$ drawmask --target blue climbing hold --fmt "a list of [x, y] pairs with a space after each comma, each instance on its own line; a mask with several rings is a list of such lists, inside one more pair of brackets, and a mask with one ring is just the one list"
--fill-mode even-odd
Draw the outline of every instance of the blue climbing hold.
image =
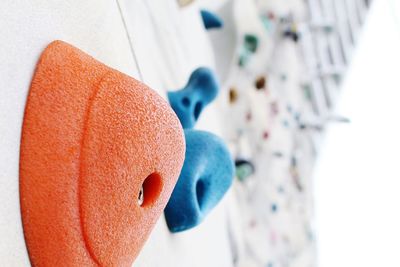
[[277, 205], [278, 204], [273, 203], [271, 206], [271, 210], [272, 212], [276, 212], [278, 208]]
[[205, 217], [218, 203], [229, 188], [232, 182], [234, 173], [234, 165], [229, 152], [225, 144], [219, 137], [207, 132], [195, 130], [185, 130], [186, 146], [186, 154], [183, 168], [181, 172], [180, 176], [165, 210], [165, 216], [168, 227], [171, 232], [180, 232], [194, 227], [201, 223]]
[[168, 98], [171, 106], [179, 118], [184, 129], [193, 128], [201, 113], [205, 106], [215, 99], [219, 90], [219, 86], [213, 71], [208, 68], [201, 67], [197, 69], [192, 73], [186, 86], [180, 90], [172, 92], [168, 92]]
[[220, 28], [223, 26], [223, 22], [222, 19], [215, 14], [207, 10], [202, 10], [200, 11], [204, 26], [207, 30], [215, 28]]

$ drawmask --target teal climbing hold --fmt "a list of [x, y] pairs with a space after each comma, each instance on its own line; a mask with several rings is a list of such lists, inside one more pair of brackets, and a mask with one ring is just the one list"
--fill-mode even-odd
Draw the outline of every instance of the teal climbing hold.
[[168, 98], [171, 106], [179, 118], [184, 129], [193, 128], [205, 106], [215, 99], [219, 90], [219, 85], [213, 71], [208, 68], [201, 67], [195, 70], [191, 75], [187, 84], [183, 89], [176, 91], [168, 92]]
[[255, 53], [257, 51], [258, 45], [258, 37], [252, 34], [246, 34], [244, 37], [244, 45], [246, 49], [247, 50], [253, 53]]
[[180, 176], [165, 210], [165, 216], [168, 228], [172, 232], [180, 232], [194, 227], [201, 223], [207, 215], [217, 204], [222, 198], [231, 185], [234, 174], [234, 165], [229, 152], [225, 144], [219, 137], [207, 132], [195, 130], [185, 130], [186, 146], [186, 152], [184, 164]]

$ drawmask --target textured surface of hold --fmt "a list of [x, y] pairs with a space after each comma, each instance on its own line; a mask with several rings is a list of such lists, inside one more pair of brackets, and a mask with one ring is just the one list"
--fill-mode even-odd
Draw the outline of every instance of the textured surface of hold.
[[[104, 65], [77, 49], [61, 41], [55, 41], [49, 45], [40, 57], [31, 85], [25, 112], [21, 143], [20, 162], [20, 202], [25, 238], [32, 266], [131, 266], [166, 204], [179, 175], [184, 160], [185, 144], [182, 129], [174, 113], [166, 102], [153, 91], [138, 81]], [[139, 206], [138, 199], [143, 185], [143, 203]]]
[[193, 130], [185, 130], [186, 144], [186, 153], [184, 165], [176, 186], [169, 201], [165, 210], [165, 217], [169, 228], [171, 232], [180, 232], [191, 228], [201, 223], [210, 210], [216, 206], [230, 186], [232, 182], [234, 170], [233, 162], [227, 148], [222, 140], [216, 136], [208, 132]]
[[200, 11], [204, 26], [207, 30], [215, 28], [220, 28], [223, 26], [223, 22], [221, 18], [220, 18], [215, 14], [214, 13], [207, 10], [202, 10]]
[[217, 95], [219, 90], [219, 86], [213, 71], [207, 68], [198, 68], [192, 73], [186, 86], [180, 90], [172, 92], [168, 92], [168, 99], [173, 109], [178, 116], [183, 128], [193, 128], [201, 113], [205, 106], [209, 104]]

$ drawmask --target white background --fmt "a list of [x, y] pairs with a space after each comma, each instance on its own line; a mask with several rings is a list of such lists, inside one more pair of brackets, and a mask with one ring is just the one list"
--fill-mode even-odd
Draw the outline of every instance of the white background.
[[318, 250], [318, 267], [339, 267], [400, 266], [400, 104], [400, 0], [374, 0], [367, 22], [359, 40], [359, 47], [355, 52], [353, 62], [342, 89], [342, 95], [337, 108], [337, 113], [350, 118], [351, 124], [333, 124], [329, 126], [314, 178], [315, 184], [316, 221]]

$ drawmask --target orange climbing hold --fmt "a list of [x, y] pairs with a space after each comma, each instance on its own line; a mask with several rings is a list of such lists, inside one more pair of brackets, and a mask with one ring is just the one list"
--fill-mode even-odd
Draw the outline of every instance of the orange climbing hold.
[[166, 101], [149, 88], [138, 81], [104, 65], [76, 48], [61, 41], [55, 41], [46, 48], [37, 65], [31, 85], [26, 107], [22, 133], [20, 159], [20, 197], [24, 234], [32, 266], [131, 266], [168, 201], [183, 165], [185, 150], [185, 142], [180, 122]]

